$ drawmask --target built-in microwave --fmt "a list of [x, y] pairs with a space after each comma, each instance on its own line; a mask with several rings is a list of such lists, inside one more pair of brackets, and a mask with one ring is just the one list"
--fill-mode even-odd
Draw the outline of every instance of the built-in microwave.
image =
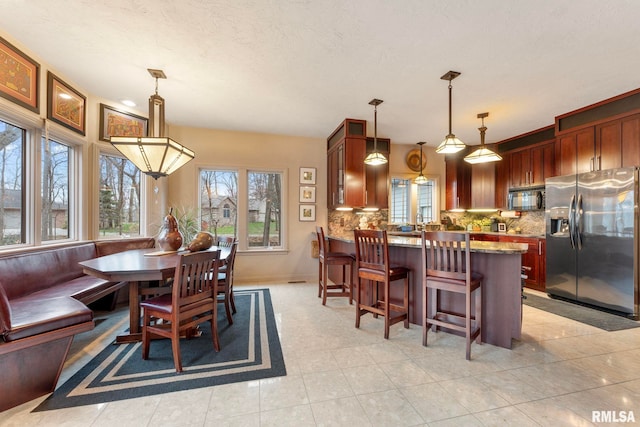
[[508, 206], [509, 210], [525, 211], [538, 210], [543, 210], [545, 207], [545, 193], [544, 188], [540, 187], [541, 188], [517, 189], [509, 190], [508, 197]]

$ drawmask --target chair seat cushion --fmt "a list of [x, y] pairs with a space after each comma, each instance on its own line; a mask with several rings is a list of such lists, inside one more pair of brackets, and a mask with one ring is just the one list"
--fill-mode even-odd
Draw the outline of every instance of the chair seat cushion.
[[163, 295], [148, 299], [145, 300], [140, 303], [141, 307], [156, 311], [167, 313], [171, 313], [172, 309], [172, 294], [168, 293]]
[[335, 261], [342, 260], [351, 262], [355, 259], [354, 258], [353, 256], [347, 253], [341, 252], [326, 252], [324, 256], [325, 260], [330, 261]]
[[60, 297], [44, 299], [29, 296], [20, 298], [11, 301], [12, 314], [11, 323], [11, 330], [5, 333], [4, 340], [8, 342], [40, 334], [91, 321], [93, 320], [93, 312], [81, 302], [71, 297]]

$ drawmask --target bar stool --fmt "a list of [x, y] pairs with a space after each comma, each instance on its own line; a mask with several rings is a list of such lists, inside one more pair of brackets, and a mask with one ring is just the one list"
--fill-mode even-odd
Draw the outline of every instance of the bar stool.
[[[470, 350], [471, 342], [475, 339], [477, 343], [481, 343], [482, 283], [483, 278], [482, 274], [471, 271], [470, 262], [470, 240], [469, 233], [442, 232], [430, 232], [422, 231], [422, 255], [426, 273], [423, 277], [423, 345], [427, 346], [427, 335], [430, 325], [436, 333], [438, 327], [464, 332], [466, 341], [466, 359], [470, 361]], [[456, 293], [465, 295], [465, 313], [457, 314], [441, 311], [438, 303], [439, 291]], [[472, 314], [471, 296], [475, 293], [474, 313]]]
[[[318, 297], [322, 297], [322, 304], [326, 306], [326, 301], [327, 297], [349, 297], [349, 303], [352, 304], [353, 297], [352, 292], [352, 279], [353, 263], [354, 259], [352, 255], [341, 252], [332, 252], [328, 251], [328, 247], [322, 227], [317, 226], [316, 231], [319, 249], [319, 280]], [[328, 275], [328, 265], [338, 265], [342, 267], [342, 282], [339, 284], [333, 284], [329, 282]], [[346, 267], [349, 267], [349, 275], [346, 274]]]
[[[386, 231], [368, 230], [354, 230], [356, 251], [356, 260], [358, 280], [356, 286], [356, 328], [360, 327], [360, 317], [371, 312], [375, 318], [380, 315], [385, 317], [384, 336], [385, 340], [389, 338], [389, 326], [399, 322], [404, 322], [404, 327], [409, 329], [409, 276], [410, 270], [405, 266], [390, 266], [387, 235]], [[391, 283], [403, 279], [403, 299], [401, 304], [391, 302]], [[363, 291], [366, 291], [363, 281], [368, 283], [370, 291], [367, 296], [370, 303], [365, 303], [363, 299]], [[383, 285], [382, 295], [379, 295], [379, 283]]]

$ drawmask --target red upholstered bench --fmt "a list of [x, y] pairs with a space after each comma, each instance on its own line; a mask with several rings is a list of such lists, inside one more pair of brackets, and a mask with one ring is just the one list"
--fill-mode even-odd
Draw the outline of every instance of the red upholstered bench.
[[86, 305], [115, 292], [128, 283], [124, 282], [110, 282], [84, 274], [79, 262], [123, 250], [154, 247], [155, 242], [153, 238], [134, 239], [77, 243], [55, 248], [41, 248], [0, 256], [0, 365], [2, 369], [2, 380], [0, 384], [0, 412], [53, 391], [56, 385], [74, 335], [94, 328], [93, 313]]

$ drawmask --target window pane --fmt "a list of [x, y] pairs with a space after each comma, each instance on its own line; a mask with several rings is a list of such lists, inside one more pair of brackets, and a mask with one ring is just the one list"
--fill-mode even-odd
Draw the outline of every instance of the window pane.
[[24, 184], [23, 163], [26, 135], [25, 130], [1, 121], [0, 122], [0, 239], [0, 246], [25, 243], [24, 202], [24, 196], [23, 192]]
[[431, 222], [434, 220], [433, 203], [433, 195], [434, 184], [433, 180], [428, 180], [428, 182], [421, 185], [417, 185], [417, 211], [422, 219], [422, 222]]
[[392, 178], [391, 183], [391, 192], [390, 199], [391, 197], [390, 210], [390, 222], [396, 224], [409, 223], [410, 201], [410, 193], [411, 185], [410, 180], [396, 178]]
[[140, 236], [140, 201], [141, 197], [140, 190], [141, 173], [130, 160], [119, 157], [100, 154], [100, 189], [99, 212], [99, 229], [101, 238]]
[[251, 247], [282, 247], [282, 242], [281, 233], [282, 229], [281, 206], [281, 187], [282, 177], [280, 173], [264, 172], [248, 172], [248, 246]]
[[70, 238], [69, 217], [69, 203], [70, 165], [71, 147], [54, 141], [42, 139], [42, 187], [41, 191], [42, 205], [42, 241], [65, 239]]
[[238, 177], [237, 172], [233, 171], [213, 170], [202, 170], [200, 173], [200, 195], [201, 217], [201, 229], [211, 232], [216, 238], [221, 236], [237, 238], [237, 199]]

